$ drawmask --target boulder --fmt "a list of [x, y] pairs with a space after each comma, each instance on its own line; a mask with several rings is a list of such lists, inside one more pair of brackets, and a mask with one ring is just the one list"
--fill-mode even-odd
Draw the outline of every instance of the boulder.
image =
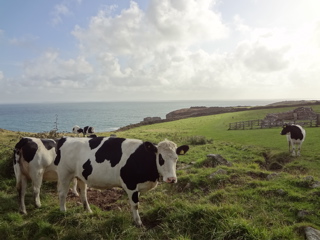
[[306, 227], [305, 229], [306, 239], [309, 240], [320, 240], [320, 231], [311, 227]]

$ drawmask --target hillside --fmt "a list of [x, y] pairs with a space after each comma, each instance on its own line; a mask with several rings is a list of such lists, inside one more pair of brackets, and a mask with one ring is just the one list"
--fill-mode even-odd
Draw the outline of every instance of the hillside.
[[317, 105], [320, 105], [320, 101], [311, 100], [313, 101], [300, 100], [302, 101], [283, 101], [270, 104], [269, 104], [265, 106], [251, 106], [253, 107], [246, 106], [224, 107], [204, 107], [206, 106], [198, 107], [193, 107], [182, 109], [176, 110], [171, 112], [166, 115], [166, 119], [169, 120], [184, 119], [182, 118], [194, 117], [210, 115], [217, 114], [242, 111], [251, 110], [266, 109], [283, 107], [292, 106]]
[[[292, 107], [260, 109], [212, 115], [142, 126], [115, 133], [119, 137], [136, 138], [153, 142], [158, 142], [166, 138], [175, 142], [179, 145], [188, 144], [191, 148], [186, 155], [180, 156], [177, 165], [178, 184], [160, 183], [156, 189], [141, 195], [139, 209], [144, 228], [137, 228], [133, 223], [128, 198], [121, 189], [103, 190], [99, 191], [94, 189], [89, 191], [89, 202], [94, 213], [90, 214], [84, 212], [79, 198], [70, 196], [67, 199], [68, 209], [66, 213], [60, 213], [55, 183], [45, 183], [41, 192], [42, 208], [37, 209], [33, 206], [31, 188], [28, 192], [26, 202], [29, 214], [25, 216], [18, 213], [17, 196], [12, 168], [12, 148], [22, 134], [6, 131], [0, 131], [0, 139], [4, 145], [0, 145], [0, 233], [2, 239], [168, 239], [215, 239], [219, 240], [236, 239], [255, 239], [259, 240], [280, 239], [301, 240], [306, 238], [306, 229], [320, 229], [320, 213], [319, 209], [320, 195], [320, 147], [318, 143], [320, 128], [306, 128], [307, 138], [302, 147], [301, 157], [293, 157], [289, 155], [285, 136], [281, 136], [279, 128], [236, 131], [228, 131], [228, 123], [234, 121], [244, 121], [265, 116], [269, 113], [290, 111]], [[315, 111], [320, 112], [320, 105], [312, 105]], [[101, 133], [100, 136], [109, 136], [111, 133]]]

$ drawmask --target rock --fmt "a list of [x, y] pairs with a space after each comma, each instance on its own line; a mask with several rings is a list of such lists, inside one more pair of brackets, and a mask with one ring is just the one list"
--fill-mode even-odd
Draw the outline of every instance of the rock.
[[283, 189], [279, 189], [276, 191], [278, 195], [279, 194], [281, 196], [283, 196], [287, 194], [286, 191], [283, 190]]
[[207, 157], [207, 162], [212, 164], [208, 164], [211, 165], [214, 167], [218, 166], [219, 165], [225, 165], [231, 167], [232, 165], [232, 163], [228, 161], [219, 154], [208, 154]]
[[309, 240], [320, 240], [320, 231], [311, 227], [306, 227], [305, 229], [306, 239]]
[[220, 174], [221, 175], [226, 175], [227, 173], [227, 171], [222, 169], [218, 169], [217, 171], [211, 174], [210, 174], [209, 178], [213, 178], [215, 176]]
[[312, 184], [311, 188], [320, 188], [320, 181], [316, 181]]
[[310, 212], [306, 210], [300, 210], [298, 213], [298, 217], [300, 218], [304, 218], [310, 214]]
[[313, 176], [307, 176], [302, 179], [305, 181], [311, 182], [315, 180], [314, 179]]
[[271, 180], [275, 178], [280, 174], [277, 173], [271, 173], [273, 174], [269, 174], [267, 177], [267, 180]]

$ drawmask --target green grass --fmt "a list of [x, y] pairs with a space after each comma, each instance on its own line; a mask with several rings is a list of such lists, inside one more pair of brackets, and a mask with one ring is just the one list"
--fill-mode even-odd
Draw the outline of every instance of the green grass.
[[[41, 197], [43, 208], [37, 209], [33, 206], [30, 188], [26, 197], [28, 215], [23, 216], [18, 213], [18, 205], [12, 166], [12, 153], [11, 149], [22, 134], [5, 131], [0, 131], [0, 141], [6, 145], [0, 145], [0, 239], [171, 239], [276, 239], [305, 239], [303, 228], [309, 226], [320, 229], [320, 188], [313, 188], [313, 184], [320, 180], [320, 146], [318, 142], [320, 128], [306, 128], [307, 136], [302, 148], [302, 156], [294, 158], [289, 155], [286, 137], [280, 135], [280, 128], [252, 130], [228, 130], [228, 123], [263, 118], [268, 113], [287, 111], [293, 108], [286, 108], [257, 110], [208, 116], [150, 125], [116, 133], [118, 137], [137, 138], [154, 142], [159, 142], [166, 138], [175, 141], [178, 145], [189, 144], [191, 148], [187, 154], [179, 158], [177, 175], [179, 183], [172, 185], [162, 183], [154, 190], [141, 195], [139, 211], [145, 228], [136, 228], [133, 222], [127, 196], [122, 196], [115, 204], [119, 207], [109, 211], [104, 211], [92, 204], [93, 214], [86, 213], [81, 206], [68, 201], [68, 211], [62, 214], [59, 210], [55, 184], [45, 183], [42, 189]], [[219, 154], [232, 163], [232, 166], [218, 166], [214, 169], [207, 158], [207, 154]], [[276, 170], [271, 170], [275, 162], [281, 167]], [[312, 106], [315, 111], [320, 112], [320, 106]], [[218, 174], [214, 174], [220, 169], [224, 170]], [[102, 133], [98, 135], [110, 135], [110, 133]]]

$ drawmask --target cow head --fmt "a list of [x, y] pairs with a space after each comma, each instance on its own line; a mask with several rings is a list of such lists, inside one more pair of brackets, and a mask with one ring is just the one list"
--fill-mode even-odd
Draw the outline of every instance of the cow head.
[[285, 124], [284, 123], [283, 128], [280, 134], [282, 135], [286, 135], [290, 133], [291, 129], [291, 125], [289, 124]]
[[178, 159], [178, 155], [184, 155], [189, 149], [190, 148], [186, 145], [181, 146], [177, 148], [177, 145], [173, 142], [166, 140], [161, 142], [156, 146], [151, 143], [144, 143], [148, 145], [149, 146], [145, 146], [150, 150], [156, 152], [156, 159], [158, 172], [163, 176], [163, 181], [167, 182], [168, 183], [176, 183], [177, 181], [176, 170], [176, 164]]
[[72, 132], [76, 134], [84, 132], [82, 131], [84, 130], [77, 125], [75, 125], [72, 130]]

